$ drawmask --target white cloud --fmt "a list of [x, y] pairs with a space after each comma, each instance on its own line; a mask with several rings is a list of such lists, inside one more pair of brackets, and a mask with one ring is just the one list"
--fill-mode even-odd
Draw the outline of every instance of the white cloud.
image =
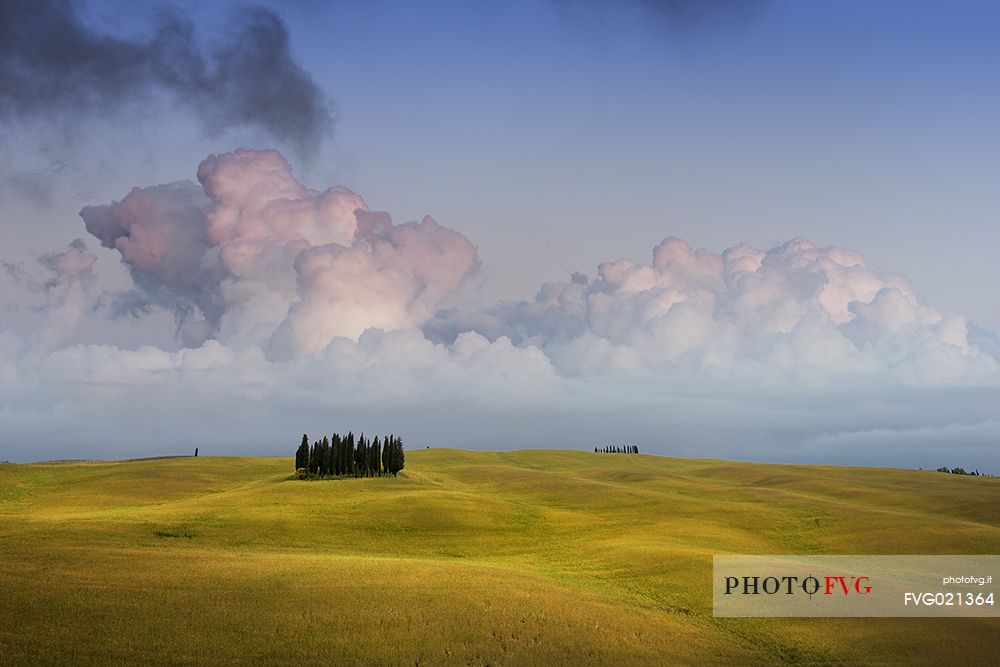
[[545, 284], [533, 303], [507, 303], [475, 313], [446, 312], [424, 327], [430, 337], [446, 341], [457, 332], [473, 328], [491, 336], [506, 335], [518, 342], [537, 345], [556, 360], [559, 370], [570, 375], [597, 375], [644, 367], [662, 374], [696, 379], [733, 377], [768, 383], [828, 383], [873, 376], [892, 383], [917, 384], [996, 383], [999, 369], [996, 357], [969, 341], [965, 319], [925, 305], [903, 276], [870, 268], [859, 253], [838, 247], [819, 248], [801, 238], [764, 252], [742, 244], [715, 255], [671, 236], [654, 249], [651, 263], [643, 264], [624, 259], [600, 264], [595, 280]]
[[371, 326], [391, 329], [421, 324], [479, 266], [475, 248], [461, 235], [429, 219], [395, 226], [387, 214], [369, 212], [362, 198], [344, 187], [333, 187], [319, 193], [296, 182], [288, 163], [278, 152], [242, 150], [207, 158], [197, 170], [201, 187], [188, 181], [134, 190], [119, 203], [84, 208], [81, 214], [88, 230], [107, 247], [117, 249], [137, 285], [127, 302], [163, 305], [174, 312], [183, 342], [194, 347], [211, 338], [240, 347], [256, 344], [282, 360], [303, 352], [319, 353], [334, 336], [356, 337]]
[[657, 245], [648, 264], [620, 258], [597, 266], [596, 276], [544, 284], [532, 302], [499, 303], [470, 310], [447, 309], [449, 299], [478, 268], [477, 250], [463, 235], [430, 219], [398, 225], [343, 187], [314, 191], [300, 184], [278, 152], [242, 150], [205, 159], [198, 171], [199, 184], [184, 182], [134, 189], [121, 202], [83, 209], [86, 230], [120, 254], [135, 287], [115, 300], [110, 315], [141, 315], [162, 307], [175, 316], [182, 348], [74, 344], [73, 326], [95, 314], [94, 260], [81, 242], [41, 260], [55, 276], [44, 285], [46, 321], [38, 338], [0, 330], [0, 445], [6, 458], [143, 454], [201, 448], [207, 453], [287, 453], [303, 430], [370, 429], [403, 432], [415, 444], [491, 447], [540, 446], [587, 447], [625, 440], [662, 453], [783, 460], [1000, 468], [993, 409], [1000, 390], [996, 337], [925, 303], [904, 276], [870, 267], [859, 252], [837, 247], [819, 248], [801, 238], [765, 251], [740, 244], [717, 254], [672, 237]]

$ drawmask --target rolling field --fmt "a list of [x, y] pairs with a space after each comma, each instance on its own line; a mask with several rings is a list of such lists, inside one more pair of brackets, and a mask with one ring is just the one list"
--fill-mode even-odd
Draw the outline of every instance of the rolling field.
[[713, 619], [711, 609], [711, 555], [730, 553], [927, 554], [1000, 553], [1000, 479], [883, 469], [772, 465], [564, 451], [478, 452], [437, 449], [407, 451], [407, 467], [399, 478], [302, 481], [290, 479], [292, 459], [197, 457], [110, 463], [0, 465], [0, 664], [474, 664], [507, 665], [833, 663], [986, 664], [1000, 655], [1000, 619]]

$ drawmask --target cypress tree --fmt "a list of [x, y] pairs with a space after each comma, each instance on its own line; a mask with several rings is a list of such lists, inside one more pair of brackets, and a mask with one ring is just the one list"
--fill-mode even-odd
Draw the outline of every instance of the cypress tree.
[[347, 447], [348, 445], [346, 436], [342, 436], [340, 439], [340, 475], [346, 475], [348, 470], [347, 455]]
[[318, 442], [314, 442], [310, 450], [308, 462], [308, 471], [313, 474], [318, 473]]
[[360, 477], [364, 476], [364, 459], [365, 439], [363, 433], [358, 436], [356, 443], [354, 467], [354, 473], [356, 477]]
[[330, 447], [331, 451], [330, 456], [330, 476], [337, 476], [338, 464], [338, 434], [334, 433], [330, 437]]
[[371, 438], [365, 438], [364, 443], [364, 447], [360, 455], [361, 465], [361, 477], [367, 477], [370, 475], [369, 461], [371, 445]]
[[340, 462], [339, 473], [341, 475], [346, 475], [347, 471], [347, 441], [346, 436], [339, 436], [339, 457]]
[[354, 471], [355, 477], [364, 476], [365, 472], [365, 439], [363, 433], [359, 435], [355, 452], [355, 469]]
[[308, 467], [309, 450], [308, 435], [303, 434], [302, 440], [296, 452], [296, 460], [295, 464], [296, 470]]
[[352, 432], [349, 431], [347, 439], [347, 446], [345, 452], [345, 475], [353, 475], [355, 472], [355, 438]]
[[341, 475], [341, 439], [338, 433], [334, 433], [331, 439], [331, 446], [333, 450], [333, 473], [336, 477]]
[[321, 445], [320, 472], [320, 476], [328, 476], [332, 474], [332, 454], [328, 437], [324, 435]]
[[364, 460], [365, 476], [372, 476], [373, 472], [372, 467], [372, 456], [373, 442], [371, 438], [367, 438], [364, 455]]
[[374, 471], [372, 466], [373, 458], [373, 450], [374, 446], [372, 438], [368, 438], [366, 441], [366, 445], [364, 457], [365, 476], [374, 476]]
[[397, 438], [397, 472], [401, 470], [405, 467], [405, 459], [403, 449], [403, 444], [401, 438]]
[[402, 440], [398, 437], [393, 437], [391, 441], [390, 469], [394, 477], [397, 476], [398, 472], [404, 468], [405, 462]]

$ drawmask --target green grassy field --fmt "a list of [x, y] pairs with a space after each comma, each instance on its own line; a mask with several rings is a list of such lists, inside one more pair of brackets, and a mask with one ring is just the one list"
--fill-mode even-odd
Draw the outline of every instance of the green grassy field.
[[557, 451], [476, 452], [436, 449], [407, 452], [407, 468], [399, 478], [317, 481], [290, 480], [292, 458], [180, 458], [113, 463], [0, 465], [0, 664], [460, 664], [508, 665], [823, 663], [989, 664], [1000, 657], [1000, 619], [713, 619], [711, 611], [711, 556], [725, 553], [1000, 554], [1000, 479], [901, 470], [778, 465]]

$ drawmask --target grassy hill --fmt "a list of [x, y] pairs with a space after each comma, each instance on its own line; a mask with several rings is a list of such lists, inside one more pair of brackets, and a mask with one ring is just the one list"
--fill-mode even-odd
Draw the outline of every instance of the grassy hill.
[[274, 663], [459, 664], [871, 663], [978, 664], [1000, 654], [1000, 619], [712, 619], [711, 556], [724, 553], [824, 553], [899, 554], [1000, 553], [1000, 480], [901, 470], [775, 465], [559, 451], [476, 452], [436, 449], [407, 452], [407, 468], [398, 479], [291, 481], [292, 458], [174, 458], [113, 463], [0, 465], [0, 664]]

